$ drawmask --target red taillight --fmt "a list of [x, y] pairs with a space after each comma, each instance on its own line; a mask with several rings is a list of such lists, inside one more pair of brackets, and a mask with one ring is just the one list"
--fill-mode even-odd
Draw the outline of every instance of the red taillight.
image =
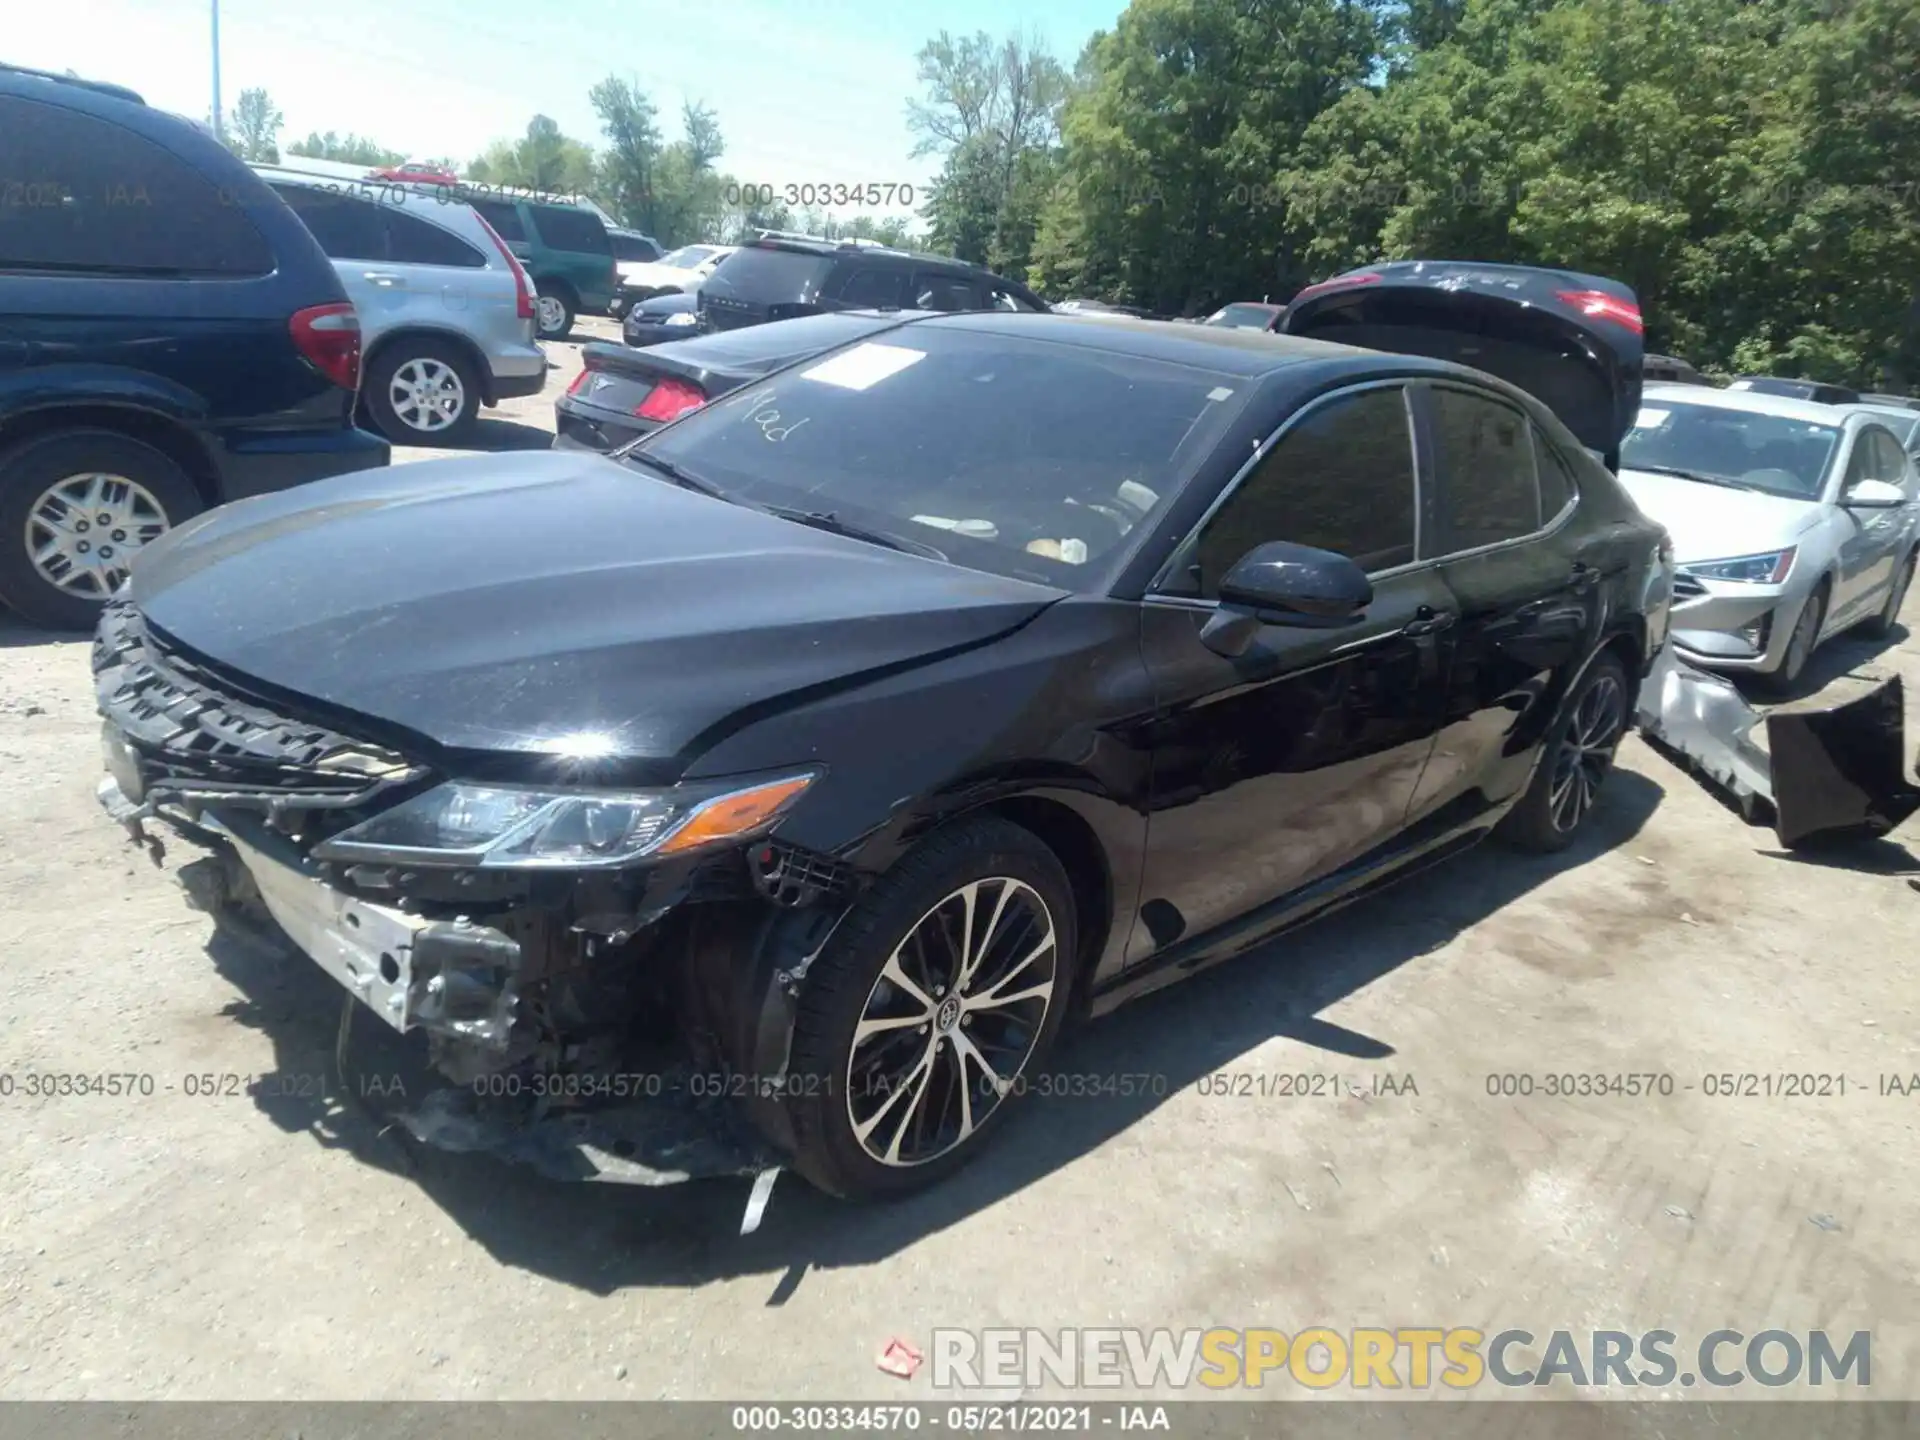
[[485, 218], [476, 212], [476, 216], [513, 274], [516, 286], [516, 317], [523, 320], [533, 319], [536, 313], [534, 287], [522, 264], [503, 239]]
[[1585, 316], [1613, 321], [1639, 335], [1644, 333], [1642, 316], [1637, 304], [1599, 290], [1556, 291], [1556, 299], [1577, 309]]
[[336, 303], [305, 308], [295, 313], [288, 321], [292, 338], [304, 357], [332, 382], [349, 391], [357, 390], [360, 377], [361, 341], [359, 320], [352, 303]]
[[592, 374], [590, 370], [583, 369], [569, 384], [565, 393], [570, 396], [579, 394]]
[[1383, 278], [1379, 273], [1367, 271], [1362, 271], [1334, 277], [1326, 281], [1308, 286], [1297, 292], [1290, 304], [1298, 304], [1301, 300], [1313, 295], [1333, 289], [1380, 282]]
[[687, 412], [702, 406], [708, 401], [705, 393], [695, 385], [675, 379], [667, 379], [659, 383], [633, 413], [641, 418], [663, 422], [670, 421]]

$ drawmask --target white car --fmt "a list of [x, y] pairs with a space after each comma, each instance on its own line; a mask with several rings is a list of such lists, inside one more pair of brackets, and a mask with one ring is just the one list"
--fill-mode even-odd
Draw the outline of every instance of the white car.
[[1920, 473], [1883, 417], [1862, 407], [1830, 405], [1748, 391], [1719, 390], [1690, 385], [1648, 385], [1635, 425], [1621, 445], [1619, 478], [1642, 511], [1668, 528], [1678, 568], [1672, 618], [1674, 650], [1696, 666], [1763, 675], [1781, 688], [1793, 685], [1821, 640], [1861, 624], [1885, 634], [1897, 620], [1920, 550]]
[[620, 287], [624, 299], [632, 303], [670, 292], [693, 293], [720, 262], [738, 247], [695, 244], [681, 247], [652, 262], [623, 262], [617, 266]]

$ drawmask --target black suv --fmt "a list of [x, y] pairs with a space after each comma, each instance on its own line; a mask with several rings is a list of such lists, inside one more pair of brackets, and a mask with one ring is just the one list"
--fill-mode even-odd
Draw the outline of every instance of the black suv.
[[221, 502], [389, 462], [389, 443], [355, 427], [352, 417], [360, 373], [360, 323], [329, 261], [299, 218], [243, 163], [193, 123], [150, 108], [132, 91], [0, 66], [0, 317], [0, 601], [32, 623], [88, 629], [142, 547], [184, 519]]
[[722, 330], [822, 312], [852, 309], [943, 311], [1046, 311], [1049, 307], [1023, 285], [954, 258], [904, 251], [868, 242], [768, 236], [743, 246], [721, 262], [699, 289], [698, 310], [702, 330]]

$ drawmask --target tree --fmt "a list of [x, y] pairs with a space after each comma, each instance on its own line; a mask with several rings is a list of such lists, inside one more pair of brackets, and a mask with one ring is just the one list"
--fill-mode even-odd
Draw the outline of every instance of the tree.
[[232, 112], [232, 132], [227, 142], [241, 158], [251, 163], [277, 164], [280, 159], [277, 138], [284, 123], [282, 112], [274, 105], [266, 89], [257, 87], [242, 90]]
[[497, 141], [469, 167], [468, 176], [477, 181], [547, 193], [589, 195], [596, 189], [595, 158], [590, 146], [564, 135], [550, 117], [535, 114], [519, 141]]
[[662, 141], [655, 121], [655, 107], [635, 82], [608, 76], [593, 87], [589, 96], [610, 147], [599, 160], [602, 186], [616, 215], [626, 224], [658, 236], [654, 194], [654, 179]]
[[1029, 261], [1037, 213], [1036, 198], [1019, 192], [1049, 170], [1051, 153], [1059, 138], [1058, 116], [1069, 85], [1064, 70], [1036, 37], [1013, 35], [997, 42], [984, 32], [958, 39], [943, 30], [917, 53], [917, 70], [925, 98], [908, 102], [908, 127], [916, 134], [915, 155], [941, 153], [945, 159], [922, 213], [930, 223], [932, 243], [968, 259], [1022, 275]]
[[287, 147], [289, 154], [350, 164], [363, 164], [370, 167], [399, 165], [406, 159], [404, 154], [383, 147], [370, 140], [351, 133], [342, 135], [330, 130], [324, 133], [312, 132], [304, 139]]

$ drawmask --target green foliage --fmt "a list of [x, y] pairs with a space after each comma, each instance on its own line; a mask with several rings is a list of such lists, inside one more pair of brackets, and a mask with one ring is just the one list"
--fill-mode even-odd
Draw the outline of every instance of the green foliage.
[[363, 164], [370, 167], [399, 165], [407, 158], [403, 153], [385, 148], [370, 140], [351, 133], [342, 135], [330, 130], [324, 133], [313, 131], [304, 139], [287, 147], [288, 154], [350, 164]]
[[[1079, 63], [1032, 248], [1038, 282], [1050, 289], [1196, 313], [1226, 299], [1287, 296], [1302, 283], [1375, 258], [1424, 256], [1557, 265], [1619, 276], [1641, 293], [1652, 348], [1677, 350], [1704, 368], [1778, 371], [1885, 385], [1920, 380], [1920, 0], [1421, 0], [1370, 9], [1333, 0], [1133, 0], [1111, 32], [1095, 36]], [[936, 215], [943, 232], [977, 245], [977, 179], [955, 146], [951, 214]]]
[[596, 188], [596, 161], [590, 145], [564, 135], [552, 118], [535, 114], [519, 141], [497, 141], [467, 168], [467, 177], [480, 182], [559, 194], [593, 195]]
[[240, 93], [232, 113], [230, 132], [220, 138], [241, 158], [251, 163], [277, 164], [280, 160], [277, 138], [285, 119], [264, 88], [248, 88]]

